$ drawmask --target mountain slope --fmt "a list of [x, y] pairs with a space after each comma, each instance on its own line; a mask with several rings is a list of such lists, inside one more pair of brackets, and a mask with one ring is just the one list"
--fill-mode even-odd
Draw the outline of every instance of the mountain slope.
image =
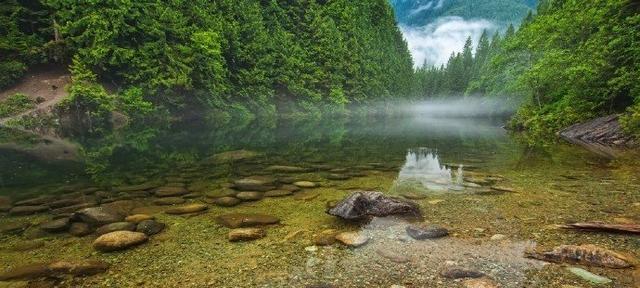
[[406, 26], [421, 26], [437, 20], [438, 18], [448, 16], [457, 16], [467, 19], [484, 19], [502, 24], [515, 23], [519, 23], [529, 12], [537, 4], [537, 0], [390, 0], [395, 9], [398, 22]]

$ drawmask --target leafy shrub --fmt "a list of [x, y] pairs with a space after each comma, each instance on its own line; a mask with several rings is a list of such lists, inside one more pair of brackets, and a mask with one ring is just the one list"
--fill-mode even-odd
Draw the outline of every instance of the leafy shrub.
[[636, 103], [628, 108], [627, 113], [620, 118], [620, 122], [624, 130], [631, 135], [635, 136], [636, 138], [640, 139], [640, 101], [636, 101]]
[[20, 93], [14, 95], [9, 97], [4, 101], [0, 103], [0, 118], [12, 116], [26, 111], [35, 107], [35, 102], [27, 96]]
[[0, 89], [7, 87], [17, 81], [21, 77], [23, 76], [26, 71], [26, 65], [18, 61], [4, 61], [0, 63]]

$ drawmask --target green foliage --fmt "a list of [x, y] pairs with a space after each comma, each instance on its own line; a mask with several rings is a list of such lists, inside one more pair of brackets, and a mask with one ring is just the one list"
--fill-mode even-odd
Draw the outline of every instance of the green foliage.
[[16, 115], [26, 111], [35, 107], [35, 102], [25, 95], [20, 93], [17, 93], [7, 98], [0, 103], [0, 118], [2, 118]]
[[8, 60], [10, 61], [4, 61], [0, 62], [0, 89], [7, 87], [12, 84], [16, 82], [26, 71], [26, 66], [23, 62]]
[[635, 136], [636, 138], [640, 139], [640, 100], [635, 105], [628, 107], [627, 113], [620, 118], [620, 122], [624, 130], [631, 135]]

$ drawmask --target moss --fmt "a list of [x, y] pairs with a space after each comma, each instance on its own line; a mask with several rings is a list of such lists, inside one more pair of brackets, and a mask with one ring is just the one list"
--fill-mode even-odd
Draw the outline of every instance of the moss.
[[36, 106], [36, 103], [27, 96], [21, 93], [17, 93], [9, 97], [5, 100], [0, 103], [0, 118], [10, 117], [32, 109]]

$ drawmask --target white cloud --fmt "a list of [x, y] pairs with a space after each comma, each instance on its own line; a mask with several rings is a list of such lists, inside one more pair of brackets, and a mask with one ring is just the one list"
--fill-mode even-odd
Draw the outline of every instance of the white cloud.
[[422, 66], [425, 61], [429, 65], [440, 65], [446, 63], [452, 53], [461, 51], [464, 46], [466, 39], [471, 36], [475, 44], [484, 30], [492, 30], [497, 27], [492, 22], [485, 20], [466, 20], [460, 17], [448, 16], [450, 17], [441, 17], [434, 22], [422, 27], [411, 27], [401, 26], [401, 29], [408, 44], [416, 67]]

